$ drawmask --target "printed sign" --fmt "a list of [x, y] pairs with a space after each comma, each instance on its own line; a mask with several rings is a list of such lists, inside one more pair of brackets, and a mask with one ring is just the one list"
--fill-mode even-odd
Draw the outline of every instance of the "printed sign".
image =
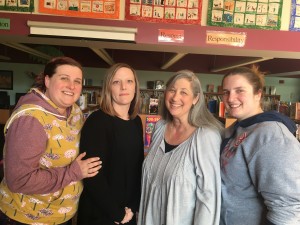
[[158, 42], [166, 42], [183, 43], [184, 41], [184, 30], [173, 30], [163, 29], [159, 29]]
[[8, 19], [0, 18], [0, 30], [10, 30], [10, 19]]
[[149, 148], [151, 142], [151, 138], [153, 130], [158, 120], [159, 122], [160, 116], [146, 116], [145, 127], [145, 137], [144, 146], [145, 148]]
[[246, 40], [246, 33], [244, 32], [231, 32], [213, 31], [207, 31], [206, 34], [206, 42], [207, 44], [224, 45], [235, 46], [240, 47], [244, 47]]
[[55, 0], [39, 0], [39, 13], [43, 13], [68, 16], [84, 17], [91, 18], [100, 18], [119, 19], [119, 10], [120, 0], [104, 0], [100, 1], [96, 0], [95, 1], [91, 0], [87, 1], [88, 0], [71, 0], [67, 1]]
[[294, 31], [300, 31], [300, 1], [298, 0], [292, 0], [291, 7], [291, 12], [290, 23], [289, 30]]
[[125, 5], [125, 19], [130, 20], [140, 20], [152, 22], [167, 23], [190, 24], [200, 24], [201, 15], [202, 1], [200, 0], [147, 0], [126, 0]]
[[208, 19], [207, 23], [212, 26], [233, 27], [251, 28], [260, 29], [266, 29], [279, 30], [281, 25], [282, 3], [283, 0], [259, 0], [255, 1], [251, 0], [232, 0], [228, 1], [218, 0], [209, 0], [208, 15]]
[[0, 0], [0, 10], [9, 11], [27, 12], [33, 12], [34, 10], [34, 0]]

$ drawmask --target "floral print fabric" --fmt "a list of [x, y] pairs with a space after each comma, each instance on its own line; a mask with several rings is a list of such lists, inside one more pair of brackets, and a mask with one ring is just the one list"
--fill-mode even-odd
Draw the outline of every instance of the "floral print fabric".
[[[62, 189], [53, 193], [28, 195], [20, 193], [14, 193], [9, 190], [4, 179], [0, 185], [1, 211], [13, 219], [27, 224], [39, 225], [58, 224], [63, 223], [73, 217], [77, 210], [78, 201], [83, 188], [81, 181], [74, 181]], [[20, 107], [16, 110], [10, 118], [10, 120], [14, 120], [21, 117], [28, 116], [36, 118], [43, 127], [48, 139], [47, 146], [44, 153], [40, 159], [39, 163], [41, 168], [48, 169], [68, 166], [75, 160], [79, 153], [79, 133], [83, 123], [82, 114], [80, 108], [76, 105], [73, 106], [70, 116], [66, 118], [47, 111], [40, 106], [27, 104]], [[12, 123], [13, 121], [8, 121], [7, 125]]]

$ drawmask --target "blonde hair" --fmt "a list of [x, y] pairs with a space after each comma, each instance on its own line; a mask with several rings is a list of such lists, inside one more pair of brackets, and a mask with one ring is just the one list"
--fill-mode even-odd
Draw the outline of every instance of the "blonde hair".
[[110, 67], [107, 72], [104, 79], [100, 103], [100, 107], [102, 111], [112, 116], [118, 116], [117, 112], [114, 109], [113, 105], [113, 101], [111, 89], [112, 82], [115, 75], [120, 68], [127, 68], [131, 70], [134, 76], [135, 84], [135, 95], [130, 105], [129, 112], [130, 119], [134, 119], [137, 115], [139, 111], [140, 99], [140, 94], [139, 81], [138, 81], [136, 73], [134, 69], [128, 65], [124, 63], [117, 63]]

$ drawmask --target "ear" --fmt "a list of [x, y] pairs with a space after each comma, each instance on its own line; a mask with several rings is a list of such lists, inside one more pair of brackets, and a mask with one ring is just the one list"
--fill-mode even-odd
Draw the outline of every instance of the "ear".
[[197, 95], [193, 100], [193, 105], [195, 105], [199, 100], [200, 96], [199, 92]]
[[262, 97], [262, 91], [260, 88], [255, 95], [258, 101], [260, 101]]
[[46, 88], [48, 89], [50, 84], [50, 78], [47, 74], [45, 77], [45, 82], [44, 80]]

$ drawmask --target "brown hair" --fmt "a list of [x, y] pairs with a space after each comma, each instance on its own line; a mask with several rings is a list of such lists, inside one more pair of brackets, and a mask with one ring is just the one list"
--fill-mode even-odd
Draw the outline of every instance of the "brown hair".
[[112, 82], [115, 75], [120, 68], [127, 68], [131, 70], [134, 76], [135, 84], [135, 95], [130, 105], [129, 112], [130, 119], [134, 119], [137, 115], [139, 110], [140, 100], [140, 93], [139, 82], [137, 78], [137, 75], [134, 69], [128, 65], [124, 63], [117, 63], [110, 67], [107, 72], [104, 79], [100, 103], [100, 107], [102, 111], [112, 116], [116, 116], [118, 115], [116, 111], [114, 110], [113, 105], [113, 101], [111, 89]]
[[226, 77], [234, 75], [240, 75], [247, 79], [250, 84], [251, 84], [253, 88], [254, 94], [256, 94], [260, 91], [262, 91], [263, 94], [263, 89], [265, 85], [264, 74], [264, 73], [258, 70], [260, 69], [256, 66], [252, 66], [252, 68], [244, 67], [238, 67], [231, 70], [227, 73], [224, 76], [222, 80], [222, 85], [223, 87], [223, 83]]
[[56, 57], [52, 59], [46, 64], [43, 72], [38, 75], [35, 79], [35, 84], [34, 82], [33, 87], [35, 87], [39, 89], [40, 91], [44, 92], [46, 91], [45, 80], [45, 76], [47, 76], [51, 78], [56, 72], [57, 67], [61, 66], [62, 65], [69, 65], [77, 67], [82, 71], [82, 67], [80, 63], [73, 59], [69, 57], [61, 56], [63, 57]]
[[238, 75], [242, 76], [247, 79], [250, 84], [252, 85], [253, 89], [253, 94], [258, 94], [259, 91], [261, 91], [260, 107], [263, 108], [263, 99], [264, 91], [263, 91], [265, 84], [264, 73], [258, 70], [260, 69], [256, 66], [254, 64], [251, 68], [245, 67], [238, 67], [231, 70], [227, 73], [224, 76], [222, 80], [222, 87], [226, 77], [234, 75]]

